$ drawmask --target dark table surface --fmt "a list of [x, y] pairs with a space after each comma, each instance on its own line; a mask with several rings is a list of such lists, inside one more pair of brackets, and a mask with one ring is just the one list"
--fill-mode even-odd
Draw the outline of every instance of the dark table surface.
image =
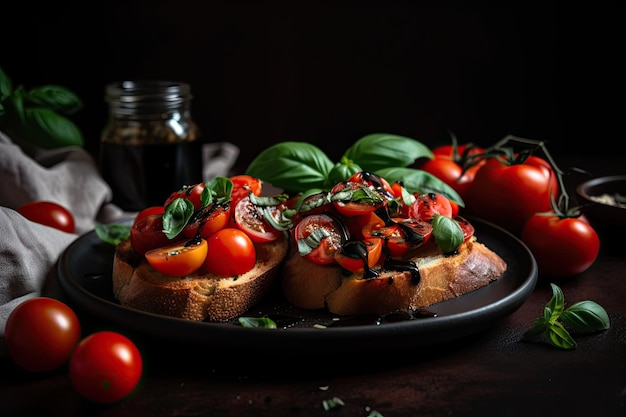
[[[143, 347], [145, 366], [143, 378], [137, 390], [127, 400], [111, 405], [95, 405], [79, 397], [72, 389], [65, 369], [43, 374], [31, 374], [20, 370], [7, 358], [0, 358], [0, 415], [117, 416], [313, 416], [329, 415], [366, 417], [375, 410], [383, 416], [587, 416], [626, 416], [626, 259], [621, 238], [609, 241], [603, 236], [601, 254], [588, 270], [573, 278], [557, 281], [540, 276], [533, 293], [516, 311], [484, 330], [450, 342], [426, 346], [407, 351], [392, 348], [378, 352], [333, 355], [293, 354], [288, 357], [261, 356], [255, 353], [254, 345], [236, 354], [198, 347], [178, 346], [156, 340]], [[574, 335], [578, 345], [574, 351], [559, 350], [542, 341], [521, 342], [522, 334], [531, 327], [552, 295], [550, 281], [562, 287], [566, 304], [592, 299], [607, 310], [612, 324], [608, 330], [588, 335]], [[626, 173], [626, 159], [620, 155], [594, 159], [570, 157], [559, 157], [560, 168], [571, 165], [588, 170], [595, 175]], [[330, 411], [324, 411], [323, 401], [339, 397], [344, 405]], [[81, 317], [90, 326], [102, 326], [100, 317]], [[50, 289], [63, 299], [64, 294], [52, 283]]]

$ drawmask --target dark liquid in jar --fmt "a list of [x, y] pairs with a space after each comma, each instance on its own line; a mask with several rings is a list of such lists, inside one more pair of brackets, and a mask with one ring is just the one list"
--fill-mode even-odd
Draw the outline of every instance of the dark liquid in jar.
[[150, 206], [163, 205], [166, 199], [175, 191], [186, 185], [192, 185], [202, 182], [201, 165], [201, 150], [199, 141], [170, 144], [128, 145], [114, 144], [103, 142], [100, 149], [100, 164], [102, 176], [112, 189], [113, 195], [112, 203], [127, 211], [139, 211]]

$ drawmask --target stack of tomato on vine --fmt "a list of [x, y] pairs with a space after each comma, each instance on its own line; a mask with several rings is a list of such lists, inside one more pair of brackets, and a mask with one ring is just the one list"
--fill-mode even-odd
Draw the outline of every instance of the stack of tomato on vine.
[[599, 253], [600, 241], [596, 232], [582, 213], [580, 206], [572, 206], [563, 178], [564, 173], [560, 170], [543, 142], [509, 135], [488, 148], [478, 147], [470, 143], [458, 144], [454, 136], [452, 145], [443, 145], [433, 149], [433, 158], [420, 161], [418, 167], [436, 176], [456, 190], [465, 202], [465, 213], [490, 221], [520, 238], [528, 246], [536, 259], [541, 275], [559, 278], [568, 278], [584, 272], [592, 265]]

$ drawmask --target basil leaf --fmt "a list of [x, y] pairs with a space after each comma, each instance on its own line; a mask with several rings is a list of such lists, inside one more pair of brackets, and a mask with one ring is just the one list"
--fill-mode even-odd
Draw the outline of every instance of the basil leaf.
[[38, 147], [45, 149], [51, 149], [68, 146], [83, 146], [83, 140], [82, 133], [73, 122], [48, 108], [42, 107], [36, 107], [34, 108], [25, 108], [23, 115], [24, 119], [19, 126], [12, 125], [16, 129], [12, 132], [19, 136], [22, 141], [26, 141]]
[[164, 213], [162, 218], [163, 226], [163, 232], [169, 239], [173, 239], [184, 229], [194, 212], [194, 205], [189, 199], [183, 198], [177, 198], [169, 204]]
[[238, 320], [240, 324], [244, 327], [257, 327], [274, 329], [277, 328], [276, 323], [272, 320], [266, 317], [261, 317], [257, 318], [251, 317], [239, 317]]
[[287, 141], [278, 143], [262, 151], [251, 163], [246, 170], [246, 174], [260, 179], [278, 188], [291, 192], [302, 192], [311, 188], [322, 188], [327, 184], [329, 174], [334, 165], [327, 155], [317, 147], [311, 144], [304, 142]]
[[564, 296], [562, 291], [556, 284], [550, 283], [553, 295], [545, 307], [550, 310], [550, 317], [547, 317], [550, 323], [554, 323], [561, 315], [564, 309]]
[[571, 336], [568, 331], [564, 328], [562, 324], [558, 322], [554, 322], [548, 327], [547, 334], [549, 342], [554, 346], [562, 349], [569, 350], [573, 349], [577, 347], [577, 343]]
[[98, 237], [103, 241], [110, 244], [115, 245], [122, 242], [126, 240], [130, 237], [130, 226], [126, 225], [118, 224], [110, 224], [106, 225], [95, 225], [95, 231]]
[[384, 133], [378, 133], [365, 136], [355, 142], [344, 154], [345, 157], [353, 161], [367, 171], [372, 172], [388, 167], [406, 167], [414, 163], [416, 159], [423, 157], [432, 158], [433, 156], [432, 151], [426, 146], [420, 142], [410, 138], [402, 136]]
[[360, 166], [344, 156], [339, 163], [335, 164], [335, 166], [330, 171], [327, 185], [332, 186], [336, 184], [346, 180], [356, 173], [363, 171], [363, 170]]
[[[2, 69], [0, 66], [0, 102], [4, 100], [11, 95], [13, 88], [11, 80]], [[0, 113], [1, 116], [4, 113]]]
[[603, 330], [607, 330], [610, 326], [610, 321], [606, 310], [598, 304], [592, 301], [587, 300], [576, 303], [571, 306], [561, 314], [561, 320], [567, 325], [584, 332], [593, 332]]
[[233, 187], [232, 179], [225, 177], [217, 177], [206, 183], [201, 195], [201, 199], [202, 207], [207, 207], [213, 203], [220, 204], [224, 204], [231, 200], [231, 195]]
[[455, 202], [461, 207], [465, 207], [464, 202], [460, 195], [450, 186], [435, 176], [425, 171], [417, 169], [400, 167], [387, 167], [389, 168], [380, 169], [374, 172], [376, 174], [384, 178], [390, 183], [397, 182], [401, 182], [410, 193], [417, 193], [421, 194], [430, 193], [438, 193]]
[[40, 105], [45, 106], [55, 111], [67, 114], [73, 114], [82, 108], [82, 103], [78, 96], [71, 91], [63, 87], [54, 85], [50, 85], [46, 86], [33, 88], [27, 93], [25, 98], [34, 103]]
[[433, 231], [432, 232], [435, 238], [435, 242], [440, 248], [444, 254], [450, 253], [456, 250], [464, 240], [463, 231], [457, 222], [453, 219], [446, 216], [435, 214], [432, 220]]

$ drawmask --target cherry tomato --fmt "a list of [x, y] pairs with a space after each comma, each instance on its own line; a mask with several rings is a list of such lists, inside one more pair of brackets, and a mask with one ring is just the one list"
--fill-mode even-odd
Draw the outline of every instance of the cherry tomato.
[[151, 266], [158, 271], [166, 275], [179, 277], [186, 276], [196, 271], [204, 264], [207, 254], [207, 243], [205, 239], [194, 239], [189, 241], [185, 241], [168, 246], [150, 250], [145, 253], [146, 259]]
[[230, 277], [240, 275], [246, 273], [254, 267], [256, 263], [256, 250], [254, 244], [248, 235], [239, 229], [233, 228], [224, 228], [213, 234], [207, 239], [208, 251], [204, 265], [205, 269], [213, 274], [225, 277]]
[[146, 208], [138, 213], [134, 220], [133, 224], [137, 224], [142, 219], [151, 215], [160, 214], [162, 215], [164, 212], [164, 206], [153, 206]]
[[[253, 204], [248, 194], [238, 202], [235, 208], [234, 218], [236, 226], [247, 234], [253, 242], [261, 243], [274, 241], [282, 236], [282, 231], [275, 229], [264, 217], [262, 210]], [[271, 211], [279, 210], [277, 207], [267, 207]]]
[[87, 399], [99, 403], [112, 403], [123, 399], [133, 392], [138, 385], [143, 371], [143, 362], [141, 354], [134, 342], [120, 333], [109, 331], [99, 331], [84, 338], [76, 347], [71, 357], [69, 365], [69, 374], [71, 382], [77, 392]]
[[130, 235], [131, 243], [135, 251], [143, 256], [149, 250], [169, 245], [173, 242], [163, 233], [162, 213], [157, 215], [150, 215], [137, 222], [130, 229]]
[[327, 264], [336, 263], [335, 254], [341, 250], [342, 240], [342, 232], [339, 225], [336, 224], [332, 217], [325, 214], [314, 214], [305, 217], [297, 224], [293, 231], [294, 238], [298, 246], [308, 247], [309, 251], [304, 253], [300, 250], [300, 254], [306, 259], [317, 264]]
[[360, 182], [350, 182], [346, 181], [337, 184], [331, 190], [331, 200], [336, 210], [342, 215], [347, 217], [361, 215], [374, 211], [384, 205], [386, 201], [377, 191], [371, 189], [366, 185]]
[[214, 204], [202, 209], [194, 215], [183, 231], [183, 235], [188, 238], [194, 238], [200, 229], [200, 237], [205, 239], [214, 233], [224, 228], [229, 224], [231, 213], [231, 207], [230, 202], [226, 204]]
[[173, 192], [166, 200], [163, 206], [166, 208], [173, 201], [177, 198], [185, 198], [189, 200], [193, 203], [195, 211], [197, 210], [202, 206], [201, 197], [203, 191], [205, 187], [205, 183], [198, 183], [198, 184], [187, 186], [188, 185], [183, 186], [180, 190]]
[[387, 180], [375, 174], [371, 173], [367, 171], [363, 171], [355, 173], [346, 181], [350, 182], [361, 183], [371, 188], [376, 191], [384, 198], [389, 199], [394, 198], [394, 191], [392, 187]]
[[[466, 159], [470, 156], [476, 156], [483, 153], [485, 149], [478, 147], [469, 147], [465, 144], [458, 146], [456, 154], [453, 154], [453, 145], [447, 145], [440, 146], [433, 149], [434, 158], [430, 159], [418, 164], [419, 168], [434, 175], [451, 187], [465, 200], [468, 190], [471, 185], [480, 166], [485, 163], [484, 158], [473, 163]], [[464, 172], [463, 167], [466, 162], [470, 164]]]
[[556, 200], [559, 191], [558, 180], [550, 165], [542, 158], [530, 156], [524, 162], [518, 163], [503, 161], [499, 158], [492, 158], [478, 170], [466, 198], [466, 208], [471, 214], [494, 223], [517, 235], [521, 232], [523, 226], [528, 219], [536, 213], [551, 211], [552, 207], [551, 197]]
[[[381, 238], [371, 238], [361, 241], [352, 241], [348, 243], [355, 245], [357, 244], [362, 245], [365, 250], [364, 254], [366, 254], [368, 267], [370, 268], [376, 265], [380, 259], [382, 254], [383, 242]], [[345, 253], [343, 249], [340, 251], [335, 253], [335, 259], [338, 264], [345, 269], [355, 273], [362, 273], [365, 268], [365, 259], [352, 257]]]
[[231, 204], [234, 208], [240, 200], [245, 197], [249, 195], [250, 192], [259, 197], [262, 193], [262, 182], [260, 179], [253, 177], [249, 175], [236, 175], [229, 178], [233, 183], [233, 188], [231, 194]]
[[461, 216], [455, 215], [453, 218], [459, 225], [463, 233], [464, 241], [467, 241], [470, 237], [474, 235], [475, 229], [473, 225], [467, 220]]
[[416, 199], [408, 209], [408, 214], [410, 218], [427, 221], [431, 220], [434, 215], [439, 214], [448, 217], [452, 217], [453, 211], [450, 201], [443, 195], [436, 193], [428, 193], [424, 194], [416, 195]]
[[587, 222], [584, 218], [561, 218], [555, 215], [534, 215], [527, 221], [522, 230], [521, 239], [531, 251], [537, 262], [540, 274], [547, 276], [559, 278], [571, 277], [581, 273], [588, 269], [596, 259], [599, 253], [600, 241], [596, 232]]
[[5, 344], [9, 355], [18, 366], [29, 371], [37, 372], [50, 371], [65, 365], [68, 361], [81, 336], [81, 328], [79, 320], [74, 311], [67, 305], [59, 300], [47, 297], [34, 297], [24, 301], [15, 308], [7, 318], [5, 332]]
[[393, 218], [393, 223], [386, 225], [383, 221], [377, 222], [372, 222], [364, 227], [362, 232], [365, 238], [375, 237], [379, 237], [383, 239], [383, 249], [385, 253], [393, 258], [400, 258], [427, 242], [432, 234], [432, 224], [422, 220], [399, 218]]
[[75, 220], [72, 213], [68, 209], [57, 203], [50, 201], [32, 201], [19, 207], [16, 211], [26, 218], [34, 222], [58, 229], [68, 233], [75, 233]]

